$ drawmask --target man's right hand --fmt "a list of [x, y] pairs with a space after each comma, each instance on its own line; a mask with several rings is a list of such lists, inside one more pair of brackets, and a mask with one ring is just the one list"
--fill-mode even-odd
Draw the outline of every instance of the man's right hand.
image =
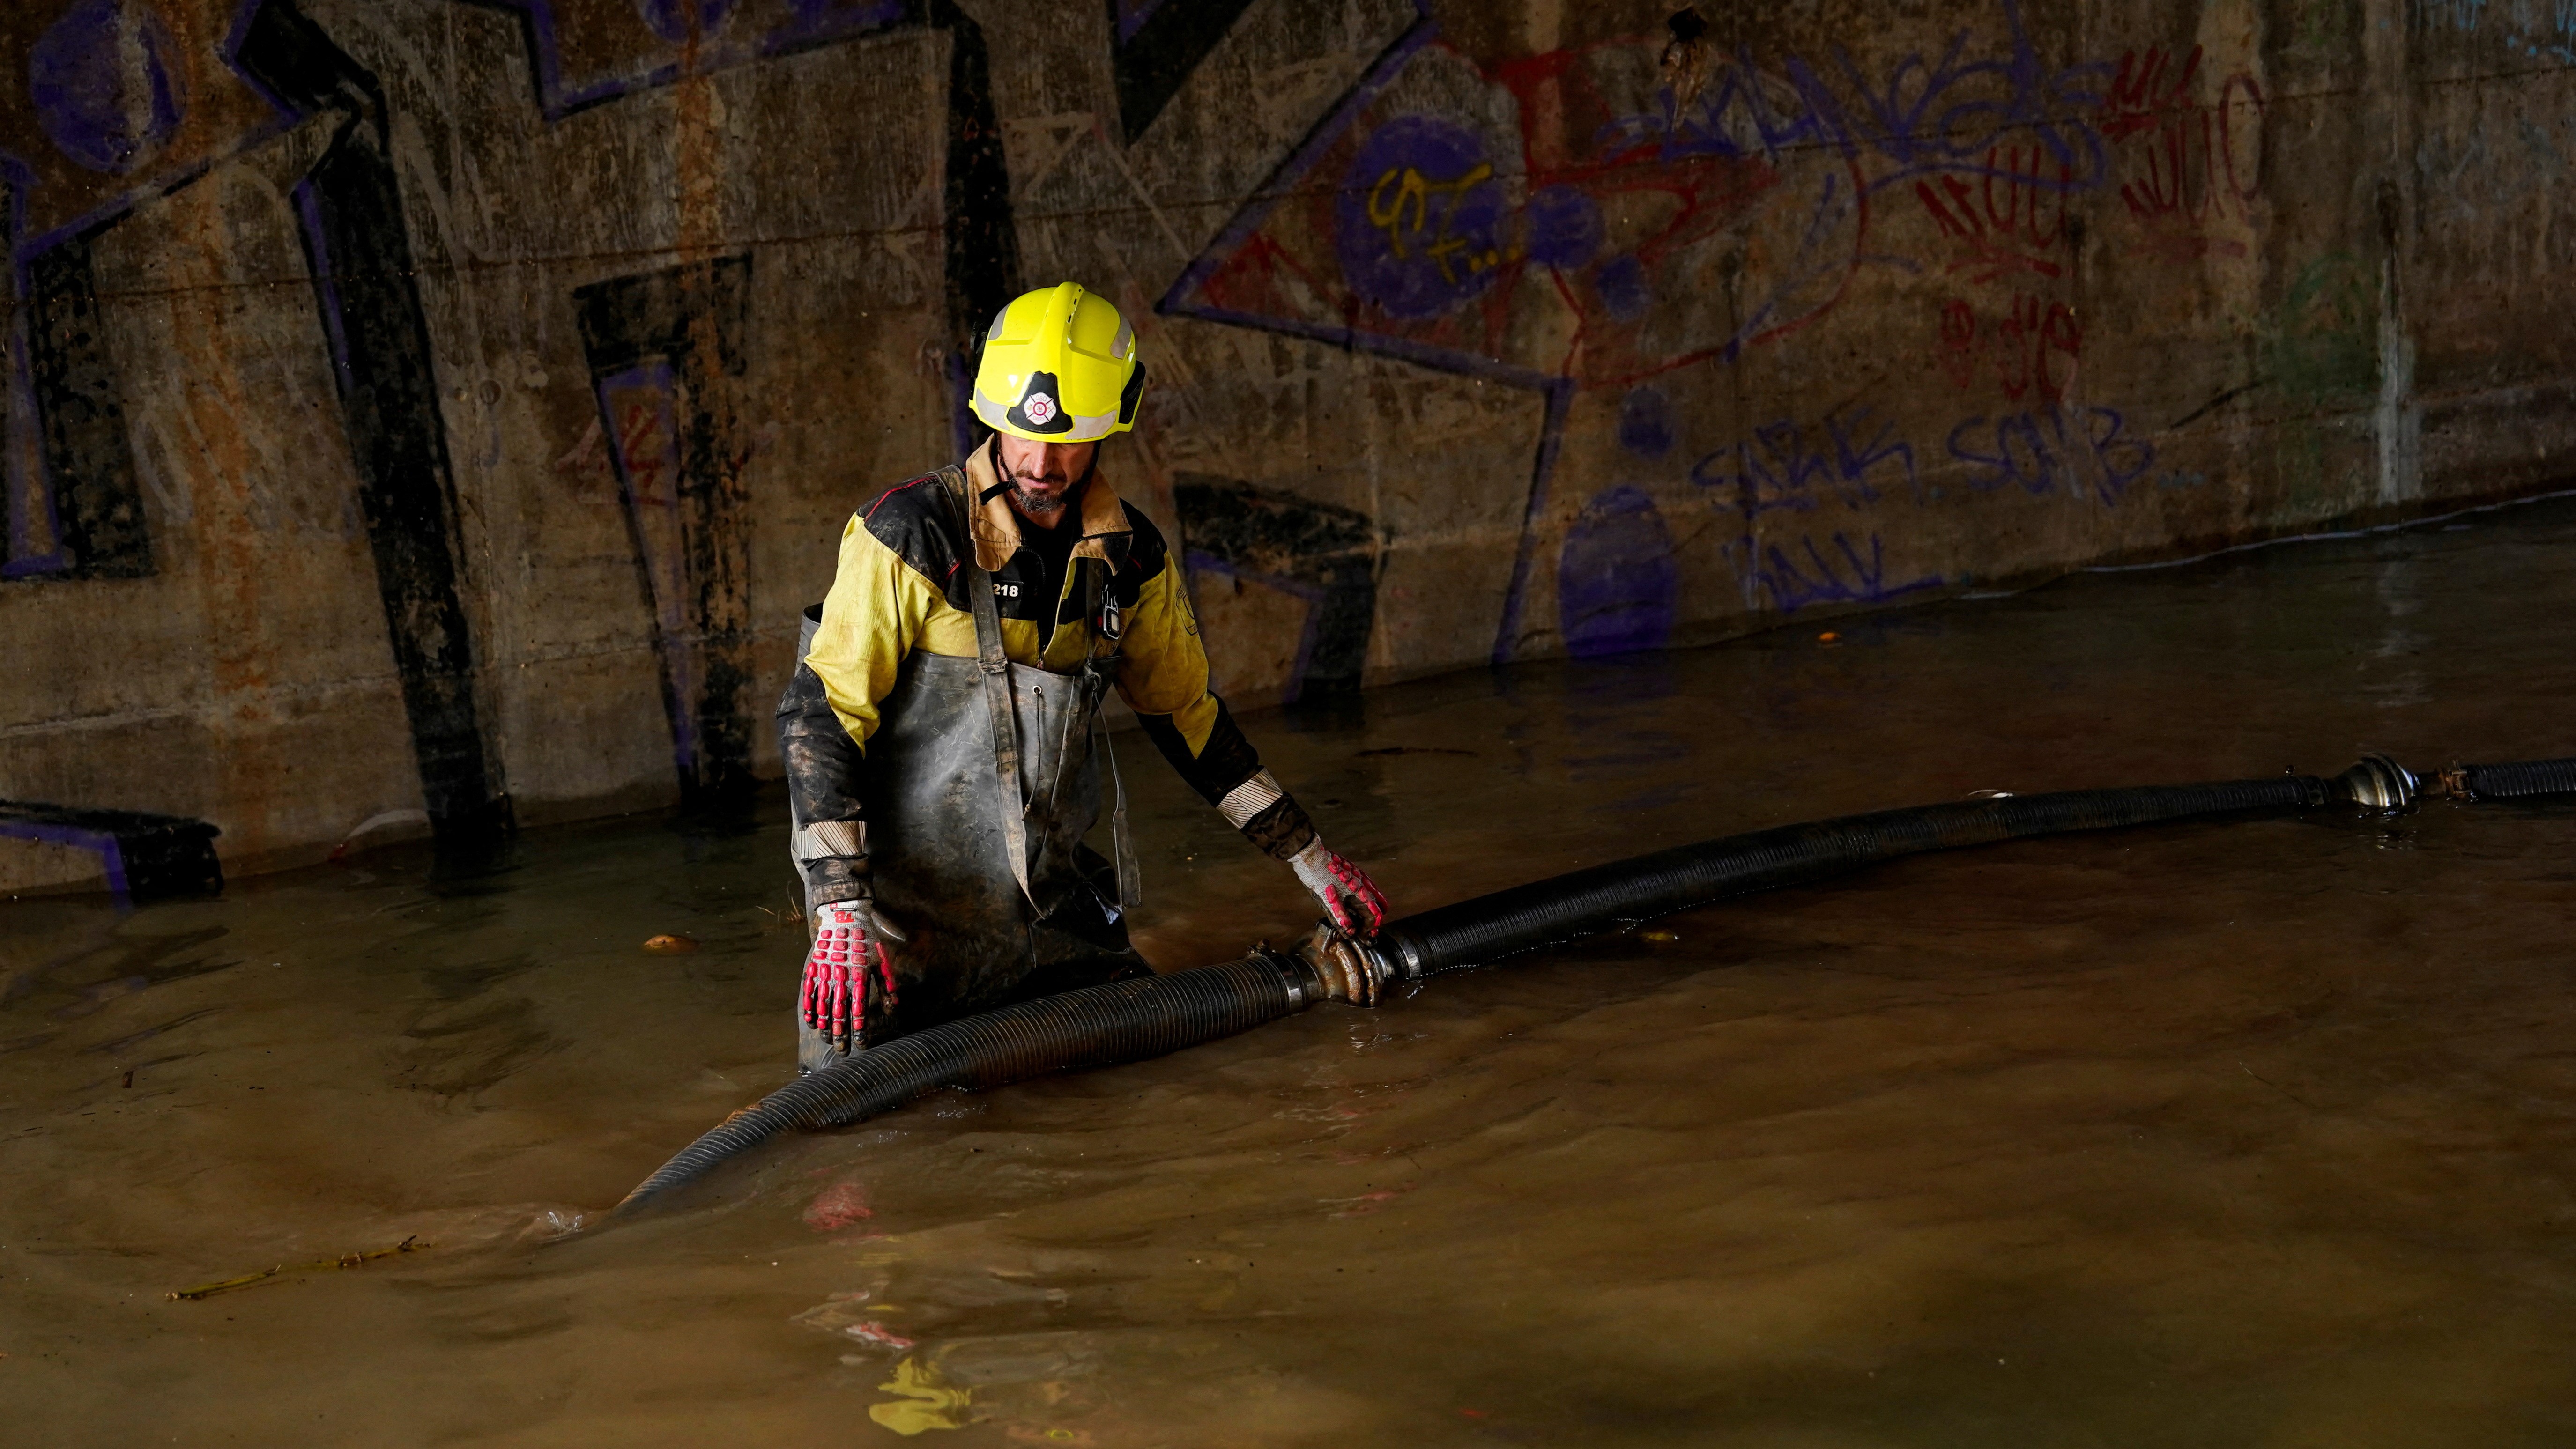
[[864, 1028], [871, 985], [880, 986], [879, 1007], [891, 1007], [896, 999], [896, 980], [885, 941], [902, 937], [878, 920], [866, 898], [824, 904], [817, 908], [814, 940], [805, 968], [800, 995], [802, 1023], [830, 1039], [837, 1050], [846, 1051]]

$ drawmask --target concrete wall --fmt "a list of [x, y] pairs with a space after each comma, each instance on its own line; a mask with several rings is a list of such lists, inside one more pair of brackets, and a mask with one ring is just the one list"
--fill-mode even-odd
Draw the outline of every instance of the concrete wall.
[[[0, 156], [10, 249], [0, 602], [0, 799], [212, 821], [236, 873], [432, 826], [457, 833], [738, 791], [777, 769], [767, 716], [849, 510], [958, 449], [964, 348], [1003, 298], [1066, 277], [1112, 297], [1138, 325], [1154, 383], [1139, 431], [1108, 457], [1118, 484], [1181, 541], [1224, 691], [1243, 709], [1488, 661], [1647, 647], [2546, 486], [2576, 446], [2570, 222], [2555, 205], [2576, 147], [2576, 17], [2545, 0], [2130, 0], [1670, 7], [1593, 0], [29, 0], [0, 19]], [[0, 890], [98, 877], [100, 833], [11, 824], [0, 808]]]

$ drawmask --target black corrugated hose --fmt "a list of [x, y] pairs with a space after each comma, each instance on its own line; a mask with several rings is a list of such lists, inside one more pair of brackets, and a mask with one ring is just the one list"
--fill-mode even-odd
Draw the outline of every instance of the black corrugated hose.
[[2458, 770], [2470, 798], [2503, 800], [2555, 794], [2576, 793], [2576, 758], [2491, 765], [2467, 765]]
[[789, 1084], [711, 1130], [628, 1194], [616, 1210], [627, 1212], [784, 1130], [847, 1126], [943, 1088], [984, 1088], [1063, 1071], [1147, 1059], [1237, 1033], [1327, 998], [1374, 1002], [1380, 984], [1462, 969], [1747, 892], [1804, 882], [1899, 856], [2045, 835], [2257, 812], [2276, 813], [2338, 803], [2392, 811], [2412, 808], [2426, 783], [2470, 799], [2517, 799], [2576, 792], [2576, 758], [2479, 766], [2420, 776], [2373, 755], [2335, 779], [2296, 775], [2257, 780], [2015, 796], [1880, 812], [1727, 837], [1582, 870], [1391, 921], [1365, 946], [1323, 934], [1295, 954], [1262, 949], [1226, 964], [1079, 990], [959, 1020], [870, 1048]]
[[695, 1177], [737, 1153], [790, 1129], [811, 1129], [855, 1123], [942, 1088], [984, 1088], [1068, 1070], [1147, 1059], [1243, 1031], [1299, 1009], [1306, 999], [1276, 958], [1254, 956], [1220, 965], [1080, 989], [960, 1019], [871, 1047], [788, 1084], [708, 1132], [629, 1193], [617, 1208], [622, 1212]]
[[1377, 941], [1409, 978], [1462, 969], [1738, 894], [1797, 883], [1903, 855], [2035, 836], [2261, 810], [2292, 810], [2325, 804], [2328, 785], [2316, 777], [2288, 775], [2271, 779], [2192, 785], [2077, 791], [1900, 809], [1722, 838], [1599, 866], [1423, 912], [1388, 924]]

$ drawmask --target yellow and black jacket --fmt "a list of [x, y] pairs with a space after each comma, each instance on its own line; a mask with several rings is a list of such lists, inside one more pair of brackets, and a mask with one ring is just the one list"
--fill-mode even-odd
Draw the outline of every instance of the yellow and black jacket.
[[[1056, 589], [1042, 587], [1050, 571], [1036, 549], [1025, 543], [986, 444], [962, 464], [972, 496], [980, 500], [965, 531], [937, 474], [922, 476], [887, 491], [850, 520], [841, 540], [837, 571], [806, 658], [779, 707], [782, 753], [799, 819], [809, 825], [862, 822], [864, 753], [905, 658], [917, 651], [972, 659], [978, 652], [964, 563], [968, 546], [992, 579], [1005, 651], [1015, 663], [1068, 672], [1079, 668], [1091, 645], [1075, 565], [1066, 567]], [[1213, 806], [1261, 770], [1258, 755], [1208, 685], [1209, 666], [1179, 568], [1156, 525], [1118, 496], [1095, 468], [1079, 496], [1081, 531], [1071, 555], [1108, 566], [1107, 596], [1119, 607], [1124, 631], [1117, 688], [1153, 742], [1188, 784]], [[824, 831], [839, 846], [805, 862], [810, 902], [864, 893], [863, 830]], [[1284, 858], [1313, 838], [1312, 828], [1291, 797], [1284, 796], [1242, 827], [1259, 846]]]

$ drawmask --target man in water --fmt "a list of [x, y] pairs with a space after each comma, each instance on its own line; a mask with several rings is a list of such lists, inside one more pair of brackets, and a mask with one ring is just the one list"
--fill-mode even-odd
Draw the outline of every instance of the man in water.
[[1365, 936], [1381, 925], [1386, 903], [1366, 874], [1321, 843], [1309, 818], [1276, 782], [1208, 684], [1208, 664], [1177, 564], [1155, 525], [1120, 499], [1098, 467], [1100, 441], [1133, 426], [1145, 382], [1132, 331], [1112, 304], [1069, 282], [1012, 300], [987, 333], [971, 405], [994, 435], [962, 462], [893, 487], [848, 522], [828, 598], [807, 616], [800, 664], [778, 710], [799, 863], [816, 928], [799, 995], [800, 1066], [810, 1070], [851, 1049], [1017, 1000], [1148, 972], [1127, 939], [1126, 914], [1136, 901], [1121, 791], [1113, 817], [1114, 864], [1081, 842], [1097, 815], [1102, 767], [1116, 779], [1100, 711], [1113, 686], [1181, 777], [1256, 845], [1293, 868], [1343, 932]]

